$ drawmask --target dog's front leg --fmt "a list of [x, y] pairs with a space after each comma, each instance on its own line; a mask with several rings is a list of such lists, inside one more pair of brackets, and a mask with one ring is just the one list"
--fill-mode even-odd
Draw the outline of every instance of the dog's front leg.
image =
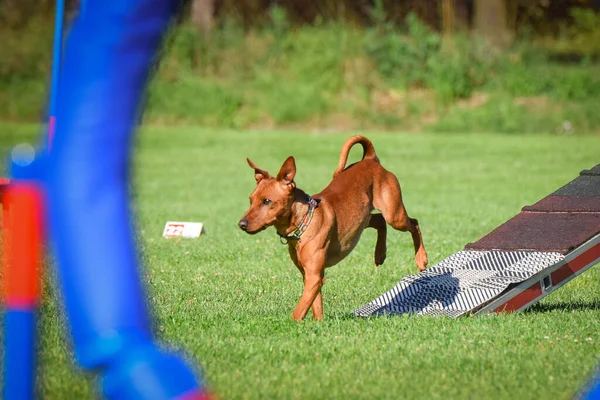
[[314, 319], [319, 320], [323, 318], [323, 311], [321, 289], [324, 282], [324, 272], [326, 260], [327, 248], [326, 246], [314, 248], [317, 246], [306, 246], [297, 255], [298, 264], [302, 266], [304, 289], [302, 296], [297, 306], [292, 315], [293, 319], [300, 321], [304, 319], [310, 307], [312, 306]]
[[[313, 320], [323, 320], [323, 315], [322, 296], [320, 288], [311, 306], [313, 314]], [[306, 285], [306, 277], [304, 269], [300, 264], [298, 260], [295, 251], [290, 250], [290, 255], [293, 262], [300, 272], [303, 278], [304, 285]], [[321, 274], [321, 288], [325, 282], [324, 273], [323, 271]]]
[[297, 306], [292, 315], [292, 318], [298, 321], [302, 321], [306, 315], [312, 304], [313, 307], [313, 311], [315, 319], [322, 319], [322, 315], [323, 311], [322, 306], [322, 297], [320, 291], [323, 280], [321, 274], [318, 270], [305, 270], [304, 281], [304, 290], [301, 298]]
[[[315, 320], [322, 320], [323, 313], [322, 302], [322, 297], [320, 289], [312, 305], [313, 316]], [[304, 267], [299, 263], [298, 256], [296, 252], [296, 247], [289, 246], [288, 248], [290, 256], [294, 264], [298, 269], [302, 276], [304, 285], [306, 288], [306, 277]], [[324, 277], [322, 282], [324, 284]]]
[[325, 282], [324, 272], [322, 272], [321, 275], [321, 281], [319, 290], [312, 304], [313, 319], [316, 321], [319, 321], [323, 319], [323, 313], [322, 294], [321, 290]]

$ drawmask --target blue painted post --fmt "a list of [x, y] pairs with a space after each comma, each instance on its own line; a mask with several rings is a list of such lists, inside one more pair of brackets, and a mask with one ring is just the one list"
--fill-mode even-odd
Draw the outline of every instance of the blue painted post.
[[84, 13], [76, 19], [66, 44], [57, 99], [56, 132], [49, 157], [47, 183], [50, 230], [58, 262], [58, 274], [77, 361], [85, 368], [100, 371], [102, 391], [106, 397], [116, 399], [136, 399], [205, 398], [202, 384], [181, 358], [160, 350], [154, 342], [151, 320], [140, 275], [132, 219], [130, 214], [128, 185], [130, 164], [129, 157], [141, 101], [155, 56], [171, 19], [179, 4], [173, 0], [87, 0]]

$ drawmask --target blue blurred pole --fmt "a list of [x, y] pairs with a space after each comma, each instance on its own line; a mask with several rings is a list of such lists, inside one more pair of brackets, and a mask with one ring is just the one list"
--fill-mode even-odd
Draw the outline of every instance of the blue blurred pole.
[[578, 397], [582, 399], [583, 400], [595, 400], [600, 399], [600, 375], [596, 375], [591, 383], [586, 387], [584, 392], [582, 396]]
[[4, 346], [3, 378], [4, 380], [2, 391], [3, 398], [6, 400], [22, 400], [33, 399], [35, 391], [36, 337], [35, 333], [36, 327], [36, 310], [32, 308], [24, 310], [6, 308], [3, 320], [5, 329]]
[[55, 25], [53, 49], [53, 58], [49, 110], [47, 146], [49, 150], [54, 136], [56, 122], [56, 118], [58, 90], [62, 56], [62, 36], [64, 20], [64, 0], [57, 0], [56, 7]]
[[57, 103], [57, 129], [48, 160], [46, 186], [48, 196], [50, 231], [58, 264], [58, 276], [73, 343], [75, 358], [82, 367], [101, 373], [102, 394], [111, 399], [136, 399], [205, 398], [202, 382], [195, 377], [194, 372], [180, 356], [163, 351], [154, 342], [151, 320], [140, 275], [129, 194], [130, 154], [141, 103], [154, 60], [170, 22], [178, 7], [179, 0], [88, 0], [85, 5], [85, 13], [75, 20], [66, 42]]

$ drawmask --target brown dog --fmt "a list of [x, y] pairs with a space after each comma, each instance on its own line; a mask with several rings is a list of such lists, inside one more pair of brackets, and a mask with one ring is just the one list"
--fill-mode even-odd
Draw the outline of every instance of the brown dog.
[[[321, 320], [323, 315], [321, 289], [325, 281], [324, 270], [345, 258], [355, 247], [364, 229], [370, 226], [378, 231], [375, 252], [375, 265], [382, 265], [386, 256], [386, 222], [397, 230], [410, 232], [414, 243], [416, 264], [420, 271], [425, 270], [428, 261], [417, 220], [409, 218], [403, 204], [399, 182], [395, 176], [382, 167], [370, 140], [361, 136], [353, 136], [346, 141], [342, 149], [338, 166], [329, 185], [321, 192], [312, 197], [296, 187], [294, 180], [296, 169], [294, 157], [287, 157], [275, 179], [248, 159], [248, 164], [254, 169], [257, 185], [250, 197], [251, 206], [239, 222], [240, 228], [250, 234], [255, 234], [273, 225], [280, 236], [287, 241], [290, 257], [304, 278], [304, 292], [291, 317], [299, 321], [303, 319], [312, 305], [314, 320]], [[364, 152], [362, 160], [344, 169], [350, 148], [357, 143], [361, 144]], [[382, 214], [371, 214], [374, 207]]]

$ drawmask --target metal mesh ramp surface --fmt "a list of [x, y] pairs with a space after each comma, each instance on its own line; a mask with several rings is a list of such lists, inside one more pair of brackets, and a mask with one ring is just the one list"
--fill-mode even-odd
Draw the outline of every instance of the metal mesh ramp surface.
[[561, 253], [533, 252], [474, 251], [464, 250], [456, 253], [423, 272], [405, 277], [392, 289], [354, 312], [354, 315], [363, 317], [387, 314], [397, 314], [412, 313], [420, 315], [443, 315], [451, 317], [457, 317], [470, 312], [487, 303], [502, 293], [511, 285], [525, 281], [541, 271], [559, 262], [565, 257]]

